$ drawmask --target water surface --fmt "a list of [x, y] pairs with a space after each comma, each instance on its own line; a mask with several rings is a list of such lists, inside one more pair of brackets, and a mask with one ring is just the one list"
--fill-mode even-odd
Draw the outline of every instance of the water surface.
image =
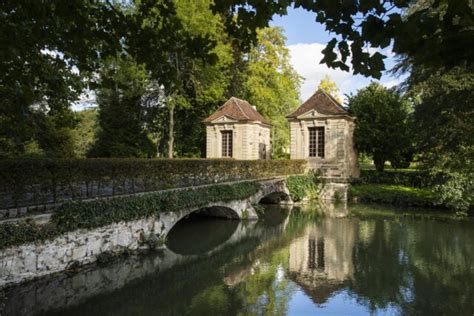
[[128, 258], [100, 267], [92, 267], [76, 274], [45, 279], [9, 290], [1, 299], [0, 314], [5, 315], [176, 315], [396, 315], [474, 315], [474, 222], [470, 220], [452, 220], [446, 217], [426, 216], [404, 216], [372, 206], [349, 206], [352, 215], [340, 218], [337, 208], [326, 209], [314, 206], [303, 209], [269, 206], [264, 209], [265, 218], [257, 222], [244, 222], [203, 218], [191, 218], [178, 224], [170, 233], [166, 250]]

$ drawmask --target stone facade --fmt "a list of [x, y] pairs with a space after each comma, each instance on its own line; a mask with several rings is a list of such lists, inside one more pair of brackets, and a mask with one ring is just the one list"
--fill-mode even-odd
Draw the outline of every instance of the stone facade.
[[[206, 124], [206, 158], [222, 158], [226, 157], [242, 160], [270, 159], [271, 151], [271, 144], [270, 140], [271, 126], [248, 102], [235, 98], [231, 98], [220, 108], [203, 122]], [[223, 138], [225, 132], [230, 132], [232, 136], [232, 155], [225, 155]]]
[[240, 123], [236, 121], [232, 121], [224, 117], [221, 121], [210, 124], [206, 126], [206, 158], [222, 158], [222, 131], [232, 131], [233, 139], [233, 153], [232, 158], [243, 160], [269, 159], [271, 146], [270, 141], [270, 127], [256, 123]]
[[[353, 142], [353, 134], [355, 126], [354, 119], [340, 104], [329, 95], [320, 89], [316, 93], [295, 111], [291, 114], [287, 116], [290, 126], [290, 153], [291, 159], [307, 159], [309, 169], [322, 169], [324, 177], [331, 178], [338, 178], [347, 179], [350, 177], [359, 177], [357, 154]], [[324, 134], [323, 138], [324, 148], [322, 157], [317, 155], [310, 156], [310, 128], [323, 128]]]

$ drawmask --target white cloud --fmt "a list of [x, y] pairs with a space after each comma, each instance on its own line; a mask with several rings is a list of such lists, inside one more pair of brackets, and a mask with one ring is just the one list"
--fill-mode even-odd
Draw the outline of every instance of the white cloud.
[[353, 75], [352, 73], [343, 71], [339, 69], [332, 69], [323, 64], [319, 63], [323, 56], [322, 51], [326, 44], [314, 43], [308, 44], [299, 44], [289, 45], [288, 48], [290, 51], [290, 61], [293, 67], [304, 79], [304, 81], [300, 89], [300, 97], [304, 101], [312, 95], [317, 88], [321, 79], [326, 75], [329, 75], [334, 82], [338, 85], [342, 97], [346, 94], [353, 92], [367, 85], [370, 81], [369, 79], [359, 75]]
[[[374, 79], [365, 77], [361, 75], [353, 75], [352, 72], [346, 72], [339, 69], [332, 69], [323, 64], [319, 63], [323, 56], [322, 51], [326, 45], [321, 43], [311, 43], [307, 44], [299, 43], [300, 44], [289, 45], [288, 48], [290, 52], [290, 62], [295, 70], [305, 79], [300, 89], [300, 96], [303, 102], [312, 95], [317, 88], [321, 79], [328, 74], [334, 82], [338, 85], [343, 99], [345, 94], [353, 93], [369, 84]], [[387, 75], [383, 75], [381, 80], [382, 84], [388, 87], [394, 86], [400, 83], [401, 79], [391, 77]], [[389, 57], [390, 49], [382, 52]]]
[[397, 78], [395, 79], [384, 82], [382, 82], [382, 85], [386, 87], [387, 88], [391, 88], [397, 86], [401, 83], [401, 80]]

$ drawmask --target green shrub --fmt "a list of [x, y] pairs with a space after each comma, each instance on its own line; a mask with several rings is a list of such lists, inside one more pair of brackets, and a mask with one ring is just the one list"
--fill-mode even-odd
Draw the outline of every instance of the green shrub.
[[96, 159], [13, 159], [0, 160], [0, 208], [5, 208], [53, 203], [69, 200], [80, 200], [103, 196], [110, 196], [155, 191], [164, 189], [216, 183], [228, 181], [247, 180], [272, 177], [282, 175], [300, 174], [304, 172], [306, 162], [302, 160], [263, 160], [245, 161], [229, 159], [142, 159], [98, 158]]
[[379, 185], [361, 184], [359, 185], [352, 185], [349, 191], [350, 198], [365, 202], [385, 203], [388, 204], [406, 206], [431, 207], [439, 207], [436, 202], [436, 197], [433, 192], [425, 188], [417, 188], [395, 185]]
[[99, 227], [123, 221], [129, 221], [144, 218], [164, 212], [175, 212], [189, 208], [201, 208], [212, 202], [238, 200], [247, 198], [257, 193], [260, 188], [260, 184], [256, 182], [243, 182], [229, 185], [217, 185], [192, 189], [175, 190], [124, 197], [118, 197], [106, 200], [96, 200], [87, 202], [77, 201], [69, 201], [60, 206], [54, 213], [50, 225], [40, 226], [28, 223], [8, 224], [0, 225], [0, 249], [20, 244], [53, 238], [61, 234], [78, 229], [87, 229]]
[[397, 185], [408, 186], [418, 188], [425, 188], [431, 186], [431, 179], [429, 176], [428, 172], [416, 170], [386, 170], [382, 172], [379, 172], [375, 170], [360, 170], [360, 178], [353, 181], [354, 183], [369, 184], [382, 184]]
[[286, 182], [290, 195], [291, 199], [295, 202], [299, 202], [306, 198], [312, 199], [316, 199], [321, 189], [322, 183], [319, 171], [312, 171], [308, 173], [303, 175], [295, 175], [287, 177]]
[[42, 226], [40, 226], [30, 223], [20, 222], [22, 223], [7, 223], [0, 225], [0, 249], [6, 248], [12, 246], [31, 242], [40, 241], [51, 238], [57, 236], [59, 231], [54, 224], [50, 224]]

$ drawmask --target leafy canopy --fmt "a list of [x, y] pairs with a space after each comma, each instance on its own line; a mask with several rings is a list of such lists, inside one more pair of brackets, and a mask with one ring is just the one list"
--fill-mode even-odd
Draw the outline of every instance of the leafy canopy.
[[436, 184], [434, 188], [438, 195], [440, 202], [464, 212], [474, 205], [474, 106], [474, 73], [471, 67], [462, 68], [457, 67], [447, 71], [443, 69], [431, 69], [415, 67], [408, 82], [410, 86], [409, 93], [416, 102], [414, 116], [415, 120], [417, 145], [423, 156], [425, 167], [429, 168]]
[[274, 125], [272, 135], [272, 151], [274, 157], [284, 157], [287, 153], [289, 131], [286, 116], [299, 105], [299, 89], [302, 79], [292, 67], [289, 60], [289, 52], [285, 45], [286, 39], [281, 28], [274, 27], [258, 30], [258, 40], [251, 50], [248, 56], [247, 68], [244, 74], [245, 81], [244, 86], [246, 93], [244, 96], [250, 103], [256, 106], [258, 111], [270, 121]]
[[[472, 62], [474, 54], [474, 3], [469, 0], [394, 0], [334, 1], [280, 0], [276, 1], [256, 0], [222, 0], [215, 3], [214, 10], [227, 16], [227, 25], [230, 31], [238, 37], [252, 41], [255, 36], [255, 30], [267, 26], [273, 15], [283, 15], [287, 13], [287, 8], [292, 5], [296, 8], [301, 8], [315, 13], [317, 22], [325, 25], [327, 30], [335, 35], [323, 51], [324, 56], [321, 62], [331, 67], [349, 71], [352, 67], [353, 73], [379, 78], [385, 69], [384, 56], [379, 51], [392, 45], [394, 54], [409, 55], [415, 65], [423, 65], [435, 67], [445, 66], [450, 68]], [[371, 53], [368, 48], [374, 48], [379, 50]]]
[[144, 67], [138, 64], [131, 58], [125, 59], [110, 59], [102, 68], [100, 74], [101, 81], [99, 83], [100, 88], [97, 91], [97, 100], [99, 107], [99, 118], [100, 130], [95, 143], [89, 152], [89, 156], [96, 157], [154, 157], [156, 149], [143, 125], [141, 105], [140, 100], [145, 91], [148, 81]]
[[385, 161], [395, 159], [401, 154], [411, 149], [411, 141], [412, 135], [410, 127], [410, 105], [399, 94], [382, 86], [377, 83], [373, 82], [368, 86], [358, 91], [356, 95], [349, 96], [349, 108], [356, 118], [356, 127], [354, 133], [354, 139], [356, 146], [360, 152], [372, 155], [377, 170], [383, 171]]

